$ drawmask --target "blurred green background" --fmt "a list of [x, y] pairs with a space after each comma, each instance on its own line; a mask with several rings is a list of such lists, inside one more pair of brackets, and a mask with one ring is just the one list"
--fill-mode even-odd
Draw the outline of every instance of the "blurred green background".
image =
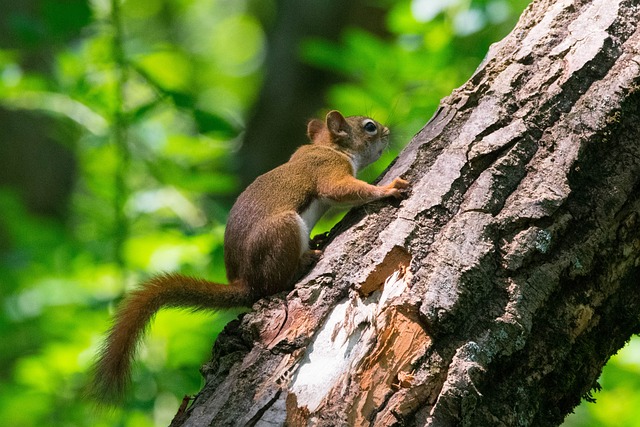
[[[506, 36], [527, 4], [525, 0], [404, 0], [398, 1], [270, 0], [1, 0], [0, 35], [0, 318], [0, 420], [4, 426], [163, 426], [169, 424], [184, 394], [195, 394], [202, 385], [198, 367], [207, 360], [217, 333], [240, 311], [192, 314], [168, 309], [158, 315], [139, 353], [130, 394], [120, 408], [99, 412], [82, 397], [88, 369], [115, 307], [127, 289], [159, 271], [179, 271], [223, 282], [222, 239], [227, 212], [239, 191], [258, 174], [286, 160], [295, 147], [305, 142], [305, 120], [335, 108], [346, 114], [367, 114], [392, 127], [393, 145], [380, 162], [363, 173], [366, 180], [377, 176], [434, 112], [440, 99], [467, 80], [481, 61], [490, 44]], [[604, 390], [595, 394], [599, 404], [584, 404], [566, 421], [567, 426], [640, 425], [633, 409], [640, 406], [640, 341], [634, 340], [609, 363], [601, 379]], [[335, 215], [317, 226], [320, 231], [330, 228]]]

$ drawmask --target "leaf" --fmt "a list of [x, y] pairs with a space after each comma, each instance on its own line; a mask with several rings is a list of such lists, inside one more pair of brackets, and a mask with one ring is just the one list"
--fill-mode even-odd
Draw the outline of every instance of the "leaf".
[[240, 129], [229, 121], [221, 116], [217, 114], [195, 108], [193, 112], [194, 118], [197, 124], [199, 133], [214, 133], [219, 137], [225, 139], [230, 139], [236, 137], [240, 133]]

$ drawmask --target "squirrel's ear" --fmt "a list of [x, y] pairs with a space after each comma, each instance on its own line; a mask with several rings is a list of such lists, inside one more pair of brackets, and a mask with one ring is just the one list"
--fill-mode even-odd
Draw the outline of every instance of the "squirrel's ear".
[[329, 130], [333, 140], [338, 143], [344, 139], [348, 138], [349, 134], [349, 129], [350, 127], [343, 115], [339, 111], [333, 110], [327, 114], [326, 119], [326, 125]]
[[317, 119], [313, 119], [308, 122], [307, 129], [307, 135], [311, 142], [313, 142], [317, 136], [324, 129], [325, 125], [321, 120]]

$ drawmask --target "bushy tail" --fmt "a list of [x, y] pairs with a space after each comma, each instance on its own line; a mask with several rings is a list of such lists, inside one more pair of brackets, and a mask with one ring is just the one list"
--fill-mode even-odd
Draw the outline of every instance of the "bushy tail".
[[101, 402], [115, 402], [122, 397], [130, 379], [131, 364], [136, 351], [138, 342], [144, 333], [148, 323], [159, 309], [166, 307], [181, 307], [195, 309], [227, 308], [250, 305], [253, 301], [249, 288], [245, 283], [235, 282], [229, 286], [176, 274], [169, 274], [153, 278], [146, 282], [138, 289], [130, 294], [120, 306], [94, 367], [94, 379], [90, 394]]

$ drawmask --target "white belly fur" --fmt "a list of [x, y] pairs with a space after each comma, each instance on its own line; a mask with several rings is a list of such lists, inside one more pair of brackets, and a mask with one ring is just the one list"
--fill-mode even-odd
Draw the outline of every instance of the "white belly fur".
[[308, 243], [309, 241], [309, 234], [322, 215], [326, 212], [329, 207], [330, 206], [319, 199], [316, 199], [311, 202], [307, 209], [297, 215], [300, 230], [301, 248], [301, 255], [309, 249]]

